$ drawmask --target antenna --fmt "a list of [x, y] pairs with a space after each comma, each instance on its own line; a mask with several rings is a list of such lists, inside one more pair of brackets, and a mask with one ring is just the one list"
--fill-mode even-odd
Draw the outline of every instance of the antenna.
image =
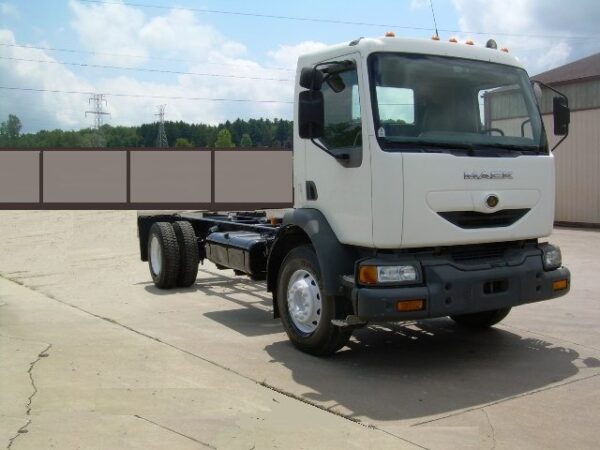
[[157, 114], [155, 114], [159, 119], [159, 123], [158, 134], [156, 142], [156, 146], [160, 148], [168, 148], [168, 142], [164, 125], [165, 113], [166, 105], [159, 105], [159, 109]]
[[437, 25], [435, 13], [433, 5], [433, 0], [430, 0], [430, 5], [433, 18], [434, 25], [435, 29], [436, 36], [439, 40], [439, 35]]

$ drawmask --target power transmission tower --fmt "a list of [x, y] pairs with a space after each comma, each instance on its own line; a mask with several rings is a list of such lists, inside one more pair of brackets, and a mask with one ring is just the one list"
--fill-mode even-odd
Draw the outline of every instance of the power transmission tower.
[[169, 144], [167, 138], [164, 123], [165, 117], [165, 113], [166, 105], [159, 105], [159, 111], [156, 115], [159, 119], [158, 126], [159, 126], [158, 130], [158, 134], [156, 142], [156, 146], [160, 148], [168, 148]]
[[92, 145], [96, 147], [103, 146], [103, 140], [101, 134], [101, 128], [103, 124], [103, 117], [111, 114], [103, 111], [103, 106], [107, 106], [107, 102], [104, 94], [91, 94], [93, 95], [89, 98], [89, 102], [92, 106], [92, 110], [86, 111], [85, 113], [86, 117], [90, 114], [94, 116], [94, 132], [92, 136]]

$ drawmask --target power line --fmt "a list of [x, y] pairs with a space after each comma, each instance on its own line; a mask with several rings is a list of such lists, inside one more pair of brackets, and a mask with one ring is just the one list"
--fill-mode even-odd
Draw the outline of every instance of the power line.
[[82, 63], [58, 61], [40, 60], [21, 58], [0, 56], [0, 59], [7, 60], [38, 63], [62, 65], [93, 68], [109, 69], [114, 70], [132, 71], [156, 73], [185, 75], [209, 77], [222, 78], [242, 79], [268, 81], [285, 82], [291, 82], [291, 79], [260, 77], [236, 75], [217, 74], [179, 71], [158, 69], [140, 68], [120, 66], [105, 65]]
[[[112, 57], [125, 58], [144, 59], [160, 61], [190, 63], [191, 61], [187, 59], [167, 58], [163, 58], [152, 56], [136, 55], [128, 54], [112, 53], [91, 51], [49, 47], [24, 45], [4, 43], [0, 43], [0, 46], [5, 47], [40, 50], [57, 52], [103, 56], [108, 56]], [[196, 61], [193, 63], [200, 64], [228, 67], [243, 67], [241, 64], [201, 61]], [[294, 69], [279, 67], [265, 67], [264, 70], [270, 70], [294, 72]]]
[[[200, 8], [180, 7], [151, 4], [146, 4], [131, 2], [121, 2], [102, 0], [78, 0], [83, 3], [102, 4], [127, 6], [153, 9], [168, 10], [177, 10], [226, 15], [230, 15], [259, 18], [321, 23], [370, 27], [387, 28], [392, 28], [425, 31], [432, 31], [432, 27], [419, 27], [403, 25], [348, 21], [344, 20], [327, 19], [311, 17], [285, 16], [226, 10], [220, 10]], [[488, 35], [518, 37], [569, 39], [598, 39], [600, 35], [557, 35], [529, 34], [498, 32], [474, 31], [447, 29], [439, 29], [439, 31], [451, 33], [461, 33], [475, 35]]]
[[[293, 104], [293, 101], [274, 100], [266, 99], [247, 99], [225, 98], [197, 97], [172, 96], [152, 95], [118, 93], [117, 93], [104, 93], [105, 96], [151, 99], [172, 100], [202, 101], [217, 102], [254, 103]], [[42, 92], [63, 94], [86, 95], [93, 95], [94, 92], [59, 90], [34, 88], [20, 87], [0, 86], [1, 90], [36, 92]]]

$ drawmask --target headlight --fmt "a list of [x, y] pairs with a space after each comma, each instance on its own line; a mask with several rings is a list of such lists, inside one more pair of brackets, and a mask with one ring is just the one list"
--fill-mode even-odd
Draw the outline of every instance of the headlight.
[[548, 244], [541, 246], [543, 254], [543, 263], [544, 269], [548, 271], [557, 269], [562, 266], [562, 257], [560, 247]]
[[401, 283], [414, 282], [418, 280], [419, 276], [417, 268], [414, 266], [409, 265], [395, 266], [372, 266], [366, 265], [359, 268], [359, 280], [361, 284], [386, 284]]

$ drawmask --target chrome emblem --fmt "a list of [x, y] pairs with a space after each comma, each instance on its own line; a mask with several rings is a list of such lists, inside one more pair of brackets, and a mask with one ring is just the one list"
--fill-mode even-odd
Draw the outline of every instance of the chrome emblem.
[[488, 207], [492, 209], [497, 207], [499, 205], [500, 201], [498, 196], [494, 194], [491, 194], [487, 196], [485, 202]]
[[464, 172], [464, 180], [502, 180], [513, 179], [513, 171], [498, 170], [496, 171], [488, 171], [474, 172], [476, 171], [468, 172]]

